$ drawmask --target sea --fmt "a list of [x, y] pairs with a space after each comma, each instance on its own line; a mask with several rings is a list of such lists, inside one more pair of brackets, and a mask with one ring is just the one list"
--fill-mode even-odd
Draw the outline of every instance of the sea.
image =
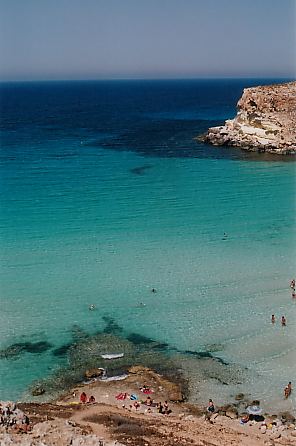
[[[54, 397], [83, 380], [85, 368], [104, 367], [110, 376], [120, 374], [134, 364], [150, 367], [184, 382], [189, 402], [205, 404], [210, 397], [218, 404], [233, 401], [240, 392], [250, 399], [258, 399], [266, 411], [296, 410], [296, 390], [288, 400], [283, 399], [283, 389], [290, 380], [296, 387], [296, 300], [291, 297], [290, 280], [296, 276], [295, 197], [295, 157], [251, 153], [235, 148], [209, 146], [198, 139], [209, 127], [219, 125], [235, 116], [237, 102], [246, 87], [280, 82], [280, 79], [201, 79], [197, 80], [131, 80], [0, 83], [1, 116], [0, 231], [1, 273], [0, 354], [0, 400], [44, 401]], [[124, 358], [105, 361], [100, 354], [124, 352]], [[280, 323], [283, 314], [288, 323], [283, 327]], [[271, 314], [276, 316], [276, 323], [271, 323]]]

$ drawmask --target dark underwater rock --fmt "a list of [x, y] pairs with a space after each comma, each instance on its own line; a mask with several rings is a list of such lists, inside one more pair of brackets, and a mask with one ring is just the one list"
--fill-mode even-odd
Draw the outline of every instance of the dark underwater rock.
[[108, 316], [103, 316], [102, 318], [106, 324], [106, 328], [102, 331], [107, 334], [118, 334], [122, 332], [123, 330], [121, 326], [112, 318]]
[[53, 350], [52, 354], [55, 356], [64, 356], [69, 352], [67, 351], [71, 348], [72, 344], [65, 344]]
[[137, 175], [143, 175], [143, 174], [146, 170], [151, 168], [152, 167], [154, 166], [150, 165], [143, 165], [145, 166], [141, 166], [134, 168], [130, 169], [130, 172]]
[[1, 350], [0, 353], [0, 358], [12, 359], [17, 357], [21, 354], [25, 352], [36, 354], [38, 354], [42, 353], [46, 351], [52, 347], [52, 344], [51, 344], [46, 341], [40, 341], [38, 342], [29, 342], [15, 343], [6, 348]]

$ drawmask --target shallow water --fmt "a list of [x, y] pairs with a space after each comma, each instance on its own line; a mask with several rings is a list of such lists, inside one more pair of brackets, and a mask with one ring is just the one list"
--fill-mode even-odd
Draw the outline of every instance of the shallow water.
[[[204, 402], [210, 396], [221, 402], [242, 391], [262, 400], [266, 407], [295, 408], [295, 396], [287, 402], [282, 401], [282, 389], [296, 374], [295, 339], [296, 303], [291, 298], [289, 282], [295, 275], [295, 163], [289, 158], [261, 157], [234, 149], [208, 147], [193, 139], [197, 134], [235, 114], [234, 106], [244, 86], [260, 81], [226, 81], [70, 83], [2, 85], [1, 214], [0, 226], [1, 260], [1, 349], [20, 342], [33, 343], [46, 342], [53, 346], [41, 352], [21, 351], [18, 355], [0, 358], [0, 399], [20, 399], [34, 380], [39, 380], [68, 365], [67, 355], [54, 354], [55, 349], [73, 342], [73, 324], [92, 335], [106, 328], [106, 318], [111, 317], [123, 330], [109, 329], [124, 338], [136, 333], [166, 344], [161, 351], [173, 359], [191, 379], [191, 399]], [[214, 366], [210, 361], [202, 375], [197, 370], [201, 361], [186, 352], [210, 352], [229, 364], [229, 371], [215, 370], [228, 379], [228, 386], [210, 377]], [[287, 318], [287, 327], [280, 327], [279, 318], [284, 313]], [[271, 314], [275, 314], [278, 320], [273, 327], [270, 321]], [[89, 312], [90, 303], [97, 307]]]

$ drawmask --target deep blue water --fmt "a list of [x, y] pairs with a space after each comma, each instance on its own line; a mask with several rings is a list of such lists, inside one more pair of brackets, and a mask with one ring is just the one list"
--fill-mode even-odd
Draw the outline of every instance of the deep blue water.
[[[251, 371], [241, 386], [223, 388], [214, 380], [209, 379], [208, 387], [223, 399], [240, 390], [263, 388], [266, 404], [280, 400], [279, 390], [294, 373], [295, 336], [292, 323], [296, 320], [295, 304], [290, 299], [288, 283], [294, 274], [295, 236], [295, 164], [292, 158], [247, 153], [238, 149], [205, 145], [194, 138], [212, 126], [221, 124], [236, 114], [236, 104], [245, 87], [274, 82], [270, 80], [223, 80], [133, 81], [14, 83], [1, 84], [1, 148], [0, 235], [1, 263], [0, 280], [2, 307], [1, 324], [1, 349], [24, 344], [16, 355], [0, 355], [0, 398], [20, 398], [32, 381], [49, 375], [67, 362], [67, 356], [55, 354], [56, 350], [73, 341], [73, 324], [92, 335], [111, 318], [119, 324], [127, 340], [134, 332], [169, 345], [172, 351], [210, 351], [216, 344], [219, 358]], [[198, 382], [205, 377], [196, 376], [197, 367], [191, 357], [183, 364], [192, 381], [192, 401], [208, 398], [206, 385], [202, 394]], [[276, 334], [270, 330], [270, 313], [288, 314], [288, 325], [284, 332], [276, 325]], [[96, 304], [96, 311], [88, 312], [89, 303]], [[150, 287], [157, 287], [156, 295], [151, 296]]]
[[1, 84], [1, 126], [2, 156], [20, 161], [32, 155], [31, 151], [24, 151], [19, 144], [24, 144], [34, 148], [33, 155], [56, 158], [73, 157], [79, 153], [71, 147], [61, 153], [53, 144], [50, 151], [43, 146], [62, 139], [81, 141], [83, 145], [79, 152], [85, 151], [85, 147], [101, 147], [119, 150], [132, 150], [144, 156], [175, 157], [203, 157], [240, 159], [250, 156], [235, 150], [219, 150], [197, 143], [192, 138], [206, 131], [208, 127], [220, 124], [226, 119], [235, 116], [236, 104], [245, 87], [274, 82], [270, 80], [255, 80], [242, 79], [238, 80], [132, 81], [13, 83]]

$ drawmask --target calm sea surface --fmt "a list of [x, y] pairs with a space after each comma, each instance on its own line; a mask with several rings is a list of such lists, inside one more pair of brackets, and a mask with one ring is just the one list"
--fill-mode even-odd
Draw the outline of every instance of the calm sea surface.
[[[1, 186], [0, 245], [1, 259], [0, 280], [1, 302], [0, 329], [0, 399], [32, 398], [28, 389], [35, 382], [71, 372], [73, 381], [77, 380], [74, 364], [102, 366], [99, 353], [125, 351], [128, 363], [150, 363], [155, 360], [157, 368], [172, 363], [190, 381], [190, 401], [205, 402], [210, 396], [220, 403], [241, 392], [260, 399], [266, 409], [279, 408], [290, 410], [296, 407], [295, 395], [288, 401], [283, 401], [282, 388], [296, 377], [296, 303], [291, 298], [289, 282], [295, 275], [295, 164], [293, 159], [244, 153], [238, 149], [210, 147], [194, 139], [197, 135], [235, 115], [235, 105], [244, 87], [272, 82], [260, 80], [202, 80], [198, 81], [131, 81], [1, 84]], [[288, 325], [282, 328], [278, 320], [284, 314]], [[278, 317], [275, 326], [270, 323], [271, 313]], [[151, 355], [151, 345], [155, 350], [153, 361]], [[95, 305], [95, 310], [89, 311], [89, 304]]]

